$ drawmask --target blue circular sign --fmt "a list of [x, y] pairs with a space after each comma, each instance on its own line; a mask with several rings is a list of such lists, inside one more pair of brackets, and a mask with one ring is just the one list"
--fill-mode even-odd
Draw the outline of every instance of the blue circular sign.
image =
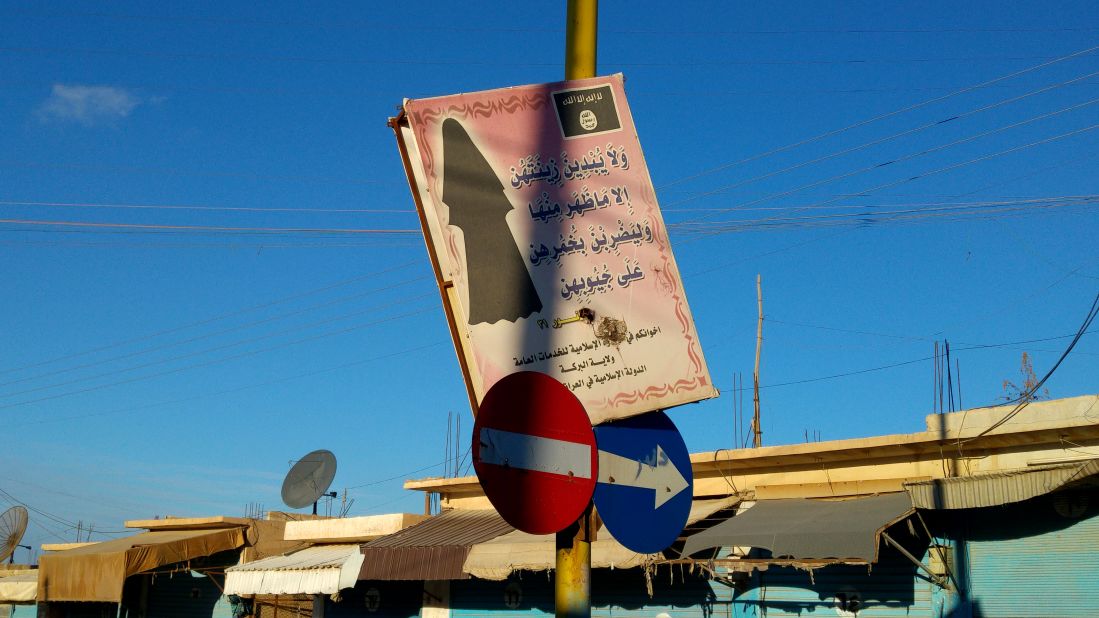
[[593, 499], [599, 515], [610, 534], [625, 547], [639, 553], [658, 553], [675, 542], [686, 524], [691, 508], [693, 492], [693, 475], [688, 451], [679, 431], [665, 413], [658, 411], [594, 427], [596, 443], [599, 450], [598, 480]]

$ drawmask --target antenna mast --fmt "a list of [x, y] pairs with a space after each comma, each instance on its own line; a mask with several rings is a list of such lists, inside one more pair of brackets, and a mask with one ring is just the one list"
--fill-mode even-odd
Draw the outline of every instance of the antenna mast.
[[759, 370], [762, 340], [763, 318], [763, 304], [761, 286], [761, 275], [757, 274], [756, 286], [757, 290], [757, 295], [758, 317], [754, 372], [753, 371], [754, 391], [753, 401], [754, 405], [754, 413], [752, 425], [753, 437], [753, 446], [757, 448], [762, 445], [761, 435], [762, 433], [760, 415], [759, 380]]

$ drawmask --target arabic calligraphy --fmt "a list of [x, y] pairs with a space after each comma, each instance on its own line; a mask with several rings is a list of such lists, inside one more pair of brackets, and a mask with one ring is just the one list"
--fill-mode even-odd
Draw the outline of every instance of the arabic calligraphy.
[[606, 208], [612, 205], [617, 206], [623, 206], [629, 209], [631, 205], [628, 191], [625, 186], [605, 187], [596, 191], [590, 191], [586, 185], [579, 191], [571, 191], [571, 200], [562, 204], [552, 200], [548, 193], [544, 192], [534, 201], [528, 203], [528, 210], [532, 219], [544, 222], [563, 217], [572, 218], [576, 216], [582, 216], [587, 212]]
[[572, 94], [560, 101], [562, 106], [566, 106], [581, 103], [594, 103], [603, 99], [603, 93], [598, 90], [590, 91], [587, 94], [581, 93]]
[[[596, 338], [585, 341], [560, 346], [519, 357], [513, 357], [513, 362], [515, 367], [550, 361], [567, 355], [588, 355], [585, 360], [573, 362], [566, 367], [563, 363], [557, 363], [558, 367], [561, 372], [577, 371], [595, 366], [614, 365], [620, 363], [614, 354], [604, 354], [602, 358], [596, 359], [590, 354], [601, 349], [611, 347]], [[626, 345], [644, 339], [653, 338], [661, 334], [662, 330], [659, 326], [651, 326], [629, 331], [625, 340]], [[626, 373], [623, 369], [624, 375], [635, 375], [631, 373]]]
[[628, 225], [619, 218], [618, 223], [618, 233], [609, 235], [603, 226], [590, 226], [589, 230], [592, 240], [590, 247], [591, 253], [597, 254], [605, 250], [615, 251], [619, 245], [629, 244], [639, 246], [643, 243], [652, 243], [655, 239], [650, 225], [647, 219], [638, 222], [634, 222]]
[[561, 298], [567, 300], [592, 294], [608, 292], [613, 289], [612, 284], [617, 284], [619, 288], [627, 288], [631, 283], [645, 278], [645, 274], [638, 263], [626, 260], [625, 269], [621, 274], [615, 275], [611, 273], [609, 267], [604, 264], [601, 270], [597, 267], [593, 267], [593, 275], [584, 277], [573, 277], [570, 281], [562, 278]]
[[551, 350], [543, 351], [521, 357], [513, 357], [513, 361], [516, 367], [532, 364], [541, 361], [546, 361], [570, 354], [578, 354], [595, 351], [603, 345], [598, 339], [594, 338], [588, 341], [559, 346]]
[[554, 159], [550, 158], [546, 164], [541, 164], [541, 154], [535, 153], [520, 159], [518, 167], [511, 167], [509, 170], [511, 174], [511, 186], [516, 189], [533, 184], [538, 181], [544, 181], [551, 185], [560, 186], [561, 182], [561, 176]]
[[585, 240], [576, 237], [577, 229], [572, 225], [567, 236], [560, 234], [560, 243], [548, 247], [542, 242], [536, 248], [533, 242], [530, 246], [529, 260], [532, 265], [538, 265], [552, 260], [559, 264], [562, 256], [578, 253], [586, 255]]
[[607, 143], [605, 151], [599, 147], [589, 150], [587, 154], [579, 159], [570, 159], [567, 152], [561, 152], [561, 176], [566, 180], [583, 180], [595, 175], [609, 175], [614, 168], [625, 170], [629, 169], [629, 158], [624, 147], [614, 147], [613, 144]]
[[531, 186], [538, 182], [544, 182], [549, 185], [559, 187], [566, 181], [580, 181], [596, 175], [607, 176], [615, 169], [629, 170], [629, 156], [624, 146], [616, 146], [608, 142], [605, 147], [595, 147], [579, 158], [571, 158], [566, 150], [561, 152], [561, 164], [559, 168], [555, 159], [551, 158], [542, 164], [541, 153], [530, 154], [520, 159], [516, 166], [509, 167], [511, 187], [515, 189]]
[[609, 382], [622, 379], [624, 377], [630, 377], [640, 375], [647, 371], [647, 366], [644, 364], [634, 366], [610, 371], [569, 382], [568, 380], [562, 383], [571, 390], [575, 391], [581, 388], [591, 389], [595, 385], [602, 385]]

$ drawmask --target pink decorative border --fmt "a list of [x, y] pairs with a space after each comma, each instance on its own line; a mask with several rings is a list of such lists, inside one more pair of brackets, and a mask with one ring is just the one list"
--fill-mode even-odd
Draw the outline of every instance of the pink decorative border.
[[[496, 100], [479, 100], [462, 105], [444, 103], [434, 107], [425, 107], [409, 112], [410, 122], [415, 132], [426, 176], [433, 185], [441, 181], [435, 170], [435, 158], [428, 135], [446, 118], [489, 118], [497, 114], [512, 114], [521, 110], [538, 110], [549, 106], [551, 87], [540, 86], [541, 92], [513, 93]], [[698, 340], [692, 333], [689, 311], [682, 293], [682, 281], [671, 274], [670, 243], [658, 243], [658, 249], [663, 261], [657, 277], [660, 287], [669, 293], [674, 300], [675, 316], [687, 345], [687, 355], [691, 365], [690, 370], [696, 374], [702, 371], [703, 363]], [[713, 387], [706, 375], [697, 375], [693, 378], [637, 390], [620, 392], [599, 402], [603, 409], [612, 409], [625, 405], [631, 405], [643, 400], [664, 397], [670, 394], [687, 393]], [[642, 199], [653, 212], [660, 213], [650, 176], [642, 155], [645, 172], [642, 184]], [[655, 235], [668, 241], [667, 231], [663, 226], [663, 217], [652, 220]], [[624, 103], [624, 112], [629, 115], [629, 124], [623, 123], [623, 128], [634, 129], [632, 114]], [[448, 235], [448, 244], [453, 256], [458, 254], [452, 237]], [[432, 192], [438, 196], [438, 187], [434, 186]]]

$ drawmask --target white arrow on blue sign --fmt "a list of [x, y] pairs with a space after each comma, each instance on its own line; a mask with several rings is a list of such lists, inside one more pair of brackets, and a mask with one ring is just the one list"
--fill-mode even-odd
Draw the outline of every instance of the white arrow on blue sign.
[[680, 433], [664, 412], [654, 412], [621, 421], [594, 427], [598, 456], [598, 479], [593, 499], [599, 514], [609, 532], [625, 547], [639, 553], [656, 553], [664, 550], [676, 540], [686, 524], [691, 506], [693, 477], [688, 451]]

